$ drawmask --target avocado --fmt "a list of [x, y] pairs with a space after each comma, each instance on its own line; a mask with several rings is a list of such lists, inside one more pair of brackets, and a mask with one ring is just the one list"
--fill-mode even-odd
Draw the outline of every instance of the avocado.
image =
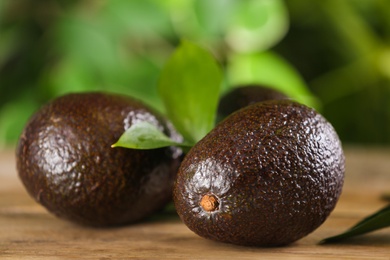
[[232, 113], [242, 108], [252, 104], [268, 100], [288, 99], [288, 96], [281, 92], [277, 90], [267, 86], [258, 84], [249, 84], [245, 85], [241, 85], [235, 86], [221, 97], [218, 107], [218, 119], [221, 120], [225, 118]]
[[116, 226], [136, 222], [163, 208], [172, 198], [172, 188], [174, 179], [181, 160], [181, 150], [172, 147], [149, 150], [139, 150], [111, 147], [130, 126], [141, 121], [147, 121], [156, 126], [174, 140], [181, 141], [181, 137], [166, 119], [142, 103], [130, 97], [102, 92], [90, 92], [68, 94], [55, 99], [43, 107], [30, 119], [21, 135], [16, 151], [17, 168], [20, 178], [28, 192], [33, 198], [57, 216], [80, 224], [92, 226]]
[[202, 237], [223, 242], [248, 246], [280, 246], [289, 244], [307, 235], [322, 224], [334, 208], [342, 190], [345, 168], [345, 161], [341, 143], [334, 129], [328, 121], [313, 109], [289, 100], [272, 100], [253, 104], [237, 111], [220, 123], [188, 152], [179, 169], [174, 187], [174, 202], [179, 216], [189, 229]]

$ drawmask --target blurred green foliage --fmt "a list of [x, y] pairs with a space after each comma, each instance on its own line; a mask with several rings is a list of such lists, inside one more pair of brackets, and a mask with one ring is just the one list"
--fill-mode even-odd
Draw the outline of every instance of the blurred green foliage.
[[322, 104], [322, 114], [333, 124], [344, 143], [351, 143], [385, 145], [390, 145], [390, 0], [342, 0], [308, 1], [292, 0], [286, 2], [290, 11], [291, 26], [288, 34], [275, 49], [293, 64], [303, 76], [313, 92], [318, 97]]
[[221, 94], [229, 88], [241, 84], [256, 82], [271, 85], [303, 103], [316, 107], [335, 127], [344, 143], [390, 144], [390, 2], [386, 0], [325, 0], [321, 1], [277, 0], [106, 0], [0, 0], [0, 147], [14, 144], [29, 116], [48, 100], [68, 92], [103, 90], [133, 95], [164, 113], [163, 105], [158, 95], [157, 84], [162, 68], [173, 50], [183, 38], [196, 42], [212, 51], [225, 71], [225, 78]]

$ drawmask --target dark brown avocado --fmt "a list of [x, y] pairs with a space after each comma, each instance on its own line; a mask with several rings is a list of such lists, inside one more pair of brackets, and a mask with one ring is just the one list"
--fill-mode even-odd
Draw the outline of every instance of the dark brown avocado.
[[269, 100], [288, 99], [288, 96], [277, 90], [263, 85], [255, 84], [250, 84], [248, 85], [240, 85], [235, 87], [221, 97], [218, 108], [218, 118], [221, 120], [225, 118], [232, 113], [240, 109], [252, 104]]
[[147, 121], [158, 127], [174, 140], [180, 141], [181, 137], [176, 132], [168, 121], [141, 103], [129, 97], [105, 93], [86, 93], [70, 94], [57, 98], [45, 106], [34, 115], [27, 124], [20, 138], [16, 153], [18, 174], [29, 194], [38, 202], [59, 217], [82, 224], [94, 226], [111, 226], [127, 224], [137, 221], [164, 207], [171, 199], [173, 181], [180, 163], [181, 150], [174, 148], [164, 148], [149, 150], [137, 150], [121, 148], [111, 148], [127, 128], [139, 121]]
[[234, 113], [219, 124], [190, 150], [181, 164], [174, 187], [174, 200], [177, 211], [184, 223], [193, 231], [202, 237], [218, 241], [248, 246], [280, 246], [289, 244], [309, 234], [323, 223], [334, 208], [342, 190], [344, 175], [344, 155], [340, 141], [333, 127], [322, 116], [312, 109], [289, 100], [273, 100], [250, 105]]

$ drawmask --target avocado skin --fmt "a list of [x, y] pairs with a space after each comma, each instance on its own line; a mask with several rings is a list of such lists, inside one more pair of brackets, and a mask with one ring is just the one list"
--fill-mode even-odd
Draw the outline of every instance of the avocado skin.
[[137, 121], [147, 121], [163, 129], [166, 134], [179, 142], [182, 138], [165, 119], [139, 102], [129, 97], [101, 92], [90, 92], [65, 95], [54, 100], [45, 106], [34, 115], [27, 124], [21, 136], [16, 150], [17, 168], [20, 178], [30, 195], [37, 201], [57, 216], [80, 224], [94, 226], [114, 226], [136, 222], [163, 208], [171, 199], [172, 186], [180, 162], [181, 150], [174, 148], [164, 148], [149, 150], [137, 150], [121, 148], [111, 148], [127, 128]]
[[[345, 169], [344, 156], [340, 141], [332, 126], [319, 114], [306, 106], [287, 100], [273, 100], [251, 105], [234, 113], [219, 124], [190, 150], [181, 164], [174, 187], [174, 201], [179, 216], [190, 229], [202, 237], [218, 241], [248, 246], [280, 246], [289, 244], [309, 234], [322, 224], [334, 208], [342, 190]], [[206, 211], [199, 205], [204, 194], [214, 194], [219, 200], [219, 208], [211, 213]]]
[[236, 111], [249, 105], [268, 100], [289, 99], [286, 95], [276, 90], [266, 86], [257, 84], [249, 84], [247, 85], [239, 85], [235, 87], [231, 90], [223, 95], [220, 100], [218, 107], [218, 118], [221, 120], [225, 118], [229, 115]]

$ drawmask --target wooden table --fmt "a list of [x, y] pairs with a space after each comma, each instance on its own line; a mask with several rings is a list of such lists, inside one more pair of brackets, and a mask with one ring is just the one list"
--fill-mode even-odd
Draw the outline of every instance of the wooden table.
[[277, 248], [259, 248], [243, 247], [214, 242], [198, 237], [185, 226], [175, 214], [162, 215], [139, 224], [113, 229], [96, 229], [81, 227], [54, 217], [30, 198], [19, 181], [15, 169], [14, 155], [12, 150], [0, 151], [0, 259], [330, 259], [390, 259], [390, 230], [386, 229], [358, 237], [339, 244], [325, 245], [317, 244], [321, 239], [344, 231], [366, 216], [385, 206], [386, 202], [380, 199], [381, 194], [390, 191], [390, 149], [350, 148], [346, 149], [347, 165], [347, 173], [343, 193], [336, 208], [326, 222], [312, 234], [289, 246]]

